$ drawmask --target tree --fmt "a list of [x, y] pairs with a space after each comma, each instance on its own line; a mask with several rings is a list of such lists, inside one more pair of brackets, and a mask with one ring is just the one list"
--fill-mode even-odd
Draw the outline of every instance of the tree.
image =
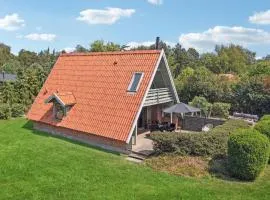
[[214, 73], [218, 74], [223, 73], [227, 72], [226, 71], [220, 64], [220, 62], [219, 58], [216, 54], [212, 53], [206, 53], [201, 55], [200, 64], [210, 70]]
[[47, 77], [47, 75], [45, 71], [42, 67], [43, 66], [40, 66], [36, 68], [36, 75], [38, 82], [38, 89], [42, 89], [41, 88], [43, 85]]
[[193, 100], [191, 100], [193, 101], [189, 103], [190, 105], [201, 109], [201, 111], [205, 117], [210, 117], [212, 108], [212, 104], [207, 101], [206, 98], [198, 96], [195, 96]]
[[25, 107], [29, 106], [32, 102], [30, 89], [29, 89], [30, 87], [28, 86], [27, 79], [26, 75], [23, 69], [20, 69], [17, 74], [17, 79], [15, 83], [15, 88], [18, 94], [17, 93], [18, 99], [18, 103], [19, 103], [25, 106]]
[[118, 44], [112, 42], [108, 42], [105, 46], [105, 51], [120, 51], [121, 50], [121, 46]]
[[18, 70], [21, 66], [20, 67], [20, 62], [15, 59], [11, 59], [8, 61], [0, 67], [0, 71], [6, 71], [4, 72], [9, 73], [16, 74]]
[[186, 97], [184, 92], [183, 94], [183, 92], [184, 88], [189, 84], [189, 80], [194, 74], [194, 69], [193, 69], [189, 67], [188, 67], [183, 70], [182, 71], [175, 80], [175, 84], [177, 91], [179, 95], [180, 97], [181, 95], [181, 100], [184, 101], [184, 98], [187, 102], [189, 98], [190, 97]]
[[222, 68], [224, 73], [235, 73], [240, 74], [244, 73], [251, 64], [254, 64], [256, 55], [255, 53], [241, 47], [241, 46], [230, 44], [232, 45], [226, 46], [216, 46], [216, 52], [219, 58], [219, 64], [221, 68]]
[[195, 50], [197, 49], [191, 48], [190, 47], [187, 51], [187, 54], [191, 61], [194, 60], [198, 60], [200, 56], [199, 53]]
[[47, 76], [45, 72], [45, 71], [41, 65], [37, 63], [33, 63], [26, 71], [26, 75], [31, 76], [32, 79], [35, 79], [36, 89], [39, 90], [42, 86], [45, 81]]
[[75, 48], [75, 52], [84, 52], [82, 53], [87, 52], [88, 52], [90, 51], [86, 48], [78, 44]]
[[235, 111], [253, 114], [256, 114], [262, 116], [263, 114], [270, 113], [270, 94], [266, 89], [264, 86], [263, 77], [261, 76], [246, 77], [248, 76], [242, 78], [240, 82], [232, 86], [233, 93], [232, 100], [231, 98], [232, 106], [233, 110]]
[[270, 61], [264, 60], [260, 61], [259, 61], [255, 64], [250, 67], [249, 72], [248, 71], [249, 76], [262, 75], [270, 75]]
[[224, 98], [224, 93], [226, 86], [217, 75], [213, 74], [211, 71], [204, 67], [198, 67], [197, 69], [192, 72], [189, 67], [187, 70], [183, 70], [183, 75], [182, 72], [176, 80], [176, 88], [180, 97], [181, 101], [188, 102], [192, 100], [195, 96], [200, 96], [204, 97], [211, 102], [218, 101], [222, 101], [220, 100]]
[[29, 67], [38, 60], [39, 57], [38, 57], [37, 53], [29, 51], [23, 49], [19, 52], [18, 57], [18, 59], [22, 66], [25, 68]]
[[10, 51], [11, 51], [11, 48], [8, 46], [2, 43], [0, 43], [0, 67], [11, 59], [13, 56]]
[[4, 82], [2, 87], [1, 88], [1, 100], [3, 103], [7, 103], [7, 104], [11, 105], [16, 102], [17, 102], [17, 95], [13, 84], [9, 82]]
[[98, 52], [115, 51], [119, 51], [121, 50], [121, 46], [112, 42], [105, 43], [103, 40], [97, 40], [92, 43], [91, 43], [90, 47], [90, 51], [93, 52]]
[[186, 50], [178, 43], [172, 50], [172, 55], [174, 62], [170, 64], [172, 64], [172, 71], [174, 78], [176, 78], [184, 68], [186, 66], [189, 64], [189, 59]]

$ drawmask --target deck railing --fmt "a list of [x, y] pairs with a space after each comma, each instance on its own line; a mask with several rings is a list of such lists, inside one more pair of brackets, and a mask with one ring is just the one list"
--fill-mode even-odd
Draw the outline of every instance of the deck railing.
[[158, 104], [170, 102], [174, 101], [174, 99], [172, 93], [171, 93], [169, 88], [159, 88], [157, 89], [150, 89], [148, 93], [145, 101], [144, 106], [148, 106]]

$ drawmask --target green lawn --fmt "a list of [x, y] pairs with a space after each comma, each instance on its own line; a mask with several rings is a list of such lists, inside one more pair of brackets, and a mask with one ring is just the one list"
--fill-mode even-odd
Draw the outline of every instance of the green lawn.
[[270, 166], [265, 172], [263, 176], [253, 183], [249, 183], [231, 182], [209, 177], [197, 179], [173, 176], [165, 173], [155, 172], [151, 169], [143, 165], [135, 164], [125, 160], [124, 157], [92, 148], [65, 140], [48, 136], [39, 132], [35, 132], [30, 129], [31, 125], [24, 119], [15, 119], [17, 120], [0, 121], [0, 199], [100, 199], [126, 199], [130, 200], [135, 199], [223, 199], [270, 199]]

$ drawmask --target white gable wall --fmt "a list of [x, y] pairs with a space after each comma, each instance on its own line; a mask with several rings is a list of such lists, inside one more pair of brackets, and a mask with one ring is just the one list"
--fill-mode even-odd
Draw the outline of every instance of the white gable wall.
[[177, 94], [176, 95], [174, 84], [171, 78], [171, 76], [170, 72], [166, 66], [166, 59], [164, 55], [160, 62], [154, 78], [150, 89], [147, 94], [144, 104], [144, 106], [148, 106], [171, 102], [175, 103], [179, 102]]
[[168, 64], [164, 51], [165, 50], [162, 50], [159, 58], [154, 70], [154, 73], [153, 73], [145, 94], [142, 102], [141, 103], [140, 107], [136, 115], [132, 126], [128, 137], [126, 141], [126, 143], [130, 143], [132, 135], [136, 129], [136, 127], [138, 119], [143, 107], [145, 106], [145, 103], [147, 96], [148, 95], [152, 85], [155, 77], [156, 77], [156, 72], [158, 71], [159, 67], [161, 67], [160, 69], [163, 74], [162, 75], [166, 81], [164, 81], [164, 83], [172, 94], [174, 102], [175, 103], [179, 103], [179, 99], [176, 90], [173, 80]]

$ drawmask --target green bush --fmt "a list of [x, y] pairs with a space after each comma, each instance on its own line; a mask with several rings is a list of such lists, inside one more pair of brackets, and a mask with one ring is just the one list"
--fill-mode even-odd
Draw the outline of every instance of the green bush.
[[231, 107], [232, 106], [228, 103], [217, 102], [213, 103], [212, 110], [212, 116], [214, 116], [224, 118], [228, 118], [229, 116], [229, 111]]
[[269, 141], [267, 137], [261, 134], [257, 131], [253, 129], [242, 129], [244, 130], [239, 130], [234, 133], [230, 135], [228, 142], [228, 164], [229, 170], [232, 176], [236, 177], [242, 180], [253, 180], [262, 172], [266, 165], [269, 157]]
[[[269, 138], [269, 142], [270, 140], [270, 120], [267, 120], [267, 119], [269, 115], [265, 115], [255, 126], [254, 128], [261, 133], [265, 135]], [[270, 163], [270, 154], [269, 156], [269, 165]]]
[[225, 155], [227, 148], [227, 136], [221, 135], [222, 134], [196, 133], [160, 133], [156, 132], [151, 134], [151, 138], [154, 142], [154, 151], [160, 154], [163, 153], [174, 153], [182, 155], [187, 155], [206, 156]]
[[11, 110], [9, 104], [0, 104], [0, 119], [9, 119], [11, 116]]
[[154, 141], [154, 149], [156, 153], [174, 152], [175, 152], [177, 147], [176, 146], [176, 141], [179, 136], [179, 134], [175, 133], [171, 133], [171, 134], [164, 132], [154, 132], [150, 134], [150, 138]]
[[195, 96], [192, 101], [192, 102], [189, 103], [190, 105], [201, 109], [202, 114], [206, 117], [210, 117], [212, 108], [212, 104], [208, 102], [206, 98], [205, 97]]
[[259, 120], [262, 121], [269, 120], [270, 122], [270, 115], [265, 115]]
[[254, 128], [261, 133], [265, 135], [270, 139], [270, 121], [266, 120], [262, 120], [264, 121], [260, 121], [256, 124]]
[[236, 130], [239, 128], [244, 128], [249, 127], [247, 122], [240, 120], [229, 120], [222, 125], [218, 126], [209, 132], [205, 133], [185, 133], [155, 132], [150, 134], [150, 138], [154, 141], [154, 148], [155, 152], [160, 154], [165, 153], [173, 153], [183, 155], [210, 156], [215, 156], [219, 155], [224, 156], [227, 154], [227, 145], [228, 137], [231, 132]]
[[19, 117], [24, 115], [24, 106], [21, 104], [13, 104], [11, 108], [11, 113], [12, 117]]
[[228, 120], [222, 125], [217, 126], [213, 129], [211, 131], [212, 134], [224, 134], [228, 136], [231, 133], [238, 129], [250, 128], [248, 127], [250, 127], [248, 123], [247, 122], [243, 120], [230, 119]]

